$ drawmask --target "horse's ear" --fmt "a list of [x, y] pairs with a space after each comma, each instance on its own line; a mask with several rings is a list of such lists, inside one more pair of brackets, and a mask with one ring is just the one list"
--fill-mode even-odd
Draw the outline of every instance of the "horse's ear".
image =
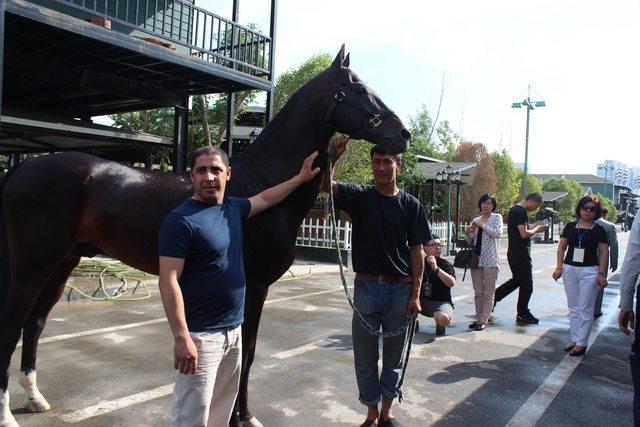
[[343, 44], [339, 52], [333, 62], [331, 67], [339, 69], [343, 64], [344, 59], [345, 45]]
[[350, 54], [347, 54], [347, 55], [342, 64], [344, 66], [342, 67], [348, 68], [350, 63]]

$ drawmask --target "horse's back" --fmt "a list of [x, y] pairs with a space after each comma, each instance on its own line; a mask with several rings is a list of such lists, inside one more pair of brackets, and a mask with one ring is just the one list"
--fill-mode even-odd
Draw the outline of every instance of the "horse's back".
[[190, 195], [191, 185], [185, 174], [168, 173], [134, 168], [86, 154], [73, 152], [44, 156], [26, 161], [17, 168], [6, 182], [2, 196], [6, 230], [12, 251], [33, 252], [43, 257], [65, 257], [74, 251], [84, 255], [106, 254], [145, 271], [157, 272], [157, 233], [164, 216]]

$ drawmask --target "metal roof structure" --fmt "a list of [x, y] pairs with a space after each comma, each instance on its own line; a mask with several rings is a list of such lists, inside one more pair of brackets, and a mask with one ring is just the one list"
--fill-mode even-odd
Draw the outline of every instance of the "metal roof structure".
[[186, 157], [185, 144], [189, 96], [218, 93], [229, 94], [246, 90], [265, 90], [272, 97], [273, 77], [271, 72], [273, 42], [271, 38], [197, 7], [187, 0], [169, 0], [155, 4], [142, 0], [119, 2], [115, 0], [94, 1], [60, 0], [0, 0], [0, 94], [3, 102], [0, 111], [0, 154], [41, 153], [72, 150], [91, 151], [97, 147], [130, 150], [167, 146], [167, 139], [140, 134], [136, 136], [115, 129], [109, 136], [103, 127], [92, 124], [91, 117], [161, 108], [175, 108], [176, 115], [173, 147], [179, 152], [178, 157]]

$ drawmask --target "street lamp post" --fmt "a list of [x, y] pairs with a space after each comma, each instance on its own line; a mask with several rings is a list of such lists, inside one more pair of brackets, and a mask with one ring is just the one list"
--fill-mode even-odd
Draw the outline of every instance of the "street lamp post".
[[[615, 167], [611, 166], [600, 166], [599, 165], [598, 170], [604, 170], [605, 172], [604, 194], [605, 197], [609, 197], [607, 195], [607, 183], [608, 183], [607, 179], [608, 171], [614, 171], [615, 169]], [[614, 196], [614, 194], [612, 194], [611, 200], [613, 200]]]
[[528, 162], [529, 131], [530, 119], [530, 111], [535, 109], [535, 107], [546, 107], [545, 101], [531, 101], [530, 94], [531, 90], [531, 86], [529, 84], [527, 91], [527, 96], [525, 100], [521, 102], [516, 102], [512, 103], [512, 108], [522, 108], [524, 105], [527, 109], [526, 130], [525, 153], [524, 171], [523, 178], [523, 200], [527, 194], [527, 184]]
[[437, 172], [436, 177], [437, 182], [447, 186], [447, 195], [448, 199], [447, 208], [447, 235], [446, 242], [447, 240], [446, 254], [451, 256], [450, 246], [451, 248], [451, 230], [450, 226], [451, 224], [450, 217], [451, 211], [450, 207], [451, 203], [451, 194], [450, 189], [452, 184], [458, 184], [462, 181], [460, 180], [461, 175], [460, 171], [456, 170], [454, 171], [451, 165], [448, 165], [443, 171]]

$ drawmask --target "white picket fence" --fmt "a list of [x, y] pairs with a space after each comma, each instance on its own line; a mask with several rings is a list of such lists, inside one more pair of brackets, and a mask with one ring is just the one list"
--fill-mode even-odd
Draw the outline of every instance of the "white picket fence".
[[[306, 218], [300, 227], [296, 244], [301, 246], [322, 247], [331, 248], [335, 247], [333, 243], [330, 220]], [[338, 235], [338, 244], [341, 249], [351, 250], [352, 224], [348, 221], [343, 222], [338, 221], [337, 225]], [[447, 243], [447, 222], [435, 222], [430, 224], [431, 233], [439, 237], [445, 246]], [[472, 223], [460, 223], [458, 235], [459, 240], [464, 239], [466, 229]], [[452, 243], [455, 238], [455, 222], [450, 222], [450, 236]], [[507, 239], [507, 225], [504, 223], [501, 239]], [[557, 224], [555, 234], [559, 235], [562, 230], [563, 224]]]
[[[299, 229], [296, 244], [300, 246], [322, 247], [329, 248], [334, 248], [333, 236], [330, 219], [325, 220], [321, 219], [305, 218]], [[352, 225], [349, 221], [342, 222], [338, 220], [336, 226], [338, 235], [337, 238], [338, 244], [341, 249], [350, 250], [351, 246]]]

